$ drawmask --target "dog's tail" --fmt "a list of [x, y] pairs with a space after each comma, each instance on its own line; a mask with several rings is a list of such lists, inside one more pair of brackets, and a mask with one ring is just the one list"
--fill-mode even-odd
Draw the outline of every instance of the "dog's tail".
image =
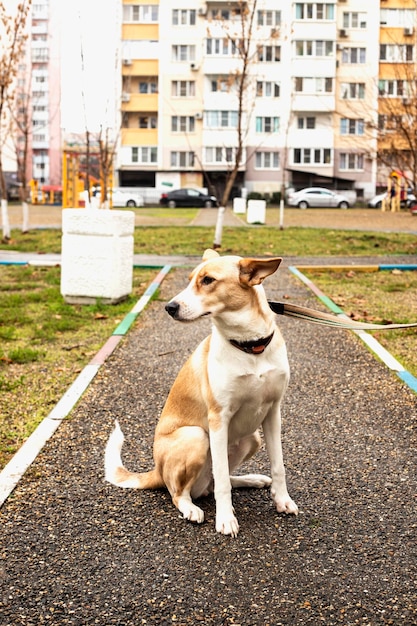
[[158, 471], [155, 469], [148, 472], [140, 473], [131, 472], [124, 467], [121, 458], [121, 452], [124, 440], [124, 435], [117, 420], [116, 419], [115, 426], [108, 440], [105, 451], [105, 480], [115, 485], [123, 488], [150, 489], [156, 489], [164, 487], [165, 485]]

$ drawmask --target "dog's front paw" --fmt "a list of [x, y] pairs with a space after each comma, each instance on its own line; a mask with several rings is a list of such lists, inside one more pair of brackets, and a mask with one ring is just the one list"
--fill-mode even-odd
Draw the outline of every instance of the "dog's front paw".
[[233, 537], [237, 537], [239, 530], [239, 525], [237, 519], [232, 513], [228, 515], [216, 515], [216, 531], [223, 534], [227, 535], [231, 535]]
[[283, 496], [279, 497], [275, 494], [273, 494], [273, 499], [275, 503], [278, 512], [283, 513], [289, 514], [298, 515], [298, 506], [291, 498], [288, 493]]

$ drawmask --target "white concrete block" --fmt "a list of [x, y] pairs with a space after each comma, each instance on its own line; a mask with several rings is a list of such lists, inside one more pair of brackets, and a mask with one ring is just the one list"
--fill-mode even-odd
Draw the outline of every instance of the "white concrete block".
[[246, 212], [246, 198], [236, 197], [233, 200], [233, 212], [237, 214], [245, 214]]
[[131, 293], [133, 281], [133, 247], [134, 215], [133, 211], [125, 211], [90, 209], [64, 209], [63, 214], [63, 227], [61, 261], [61, 294], [68, 303], [93, 303], [100, 299], [104, 302], [114, 303], [124, 299]]
[[252, 200], [254, 199], [248, 201], [247, 218], [247, 222], [254, 224], [256, 223], [261, 224], [266, 224], [266, 200]]

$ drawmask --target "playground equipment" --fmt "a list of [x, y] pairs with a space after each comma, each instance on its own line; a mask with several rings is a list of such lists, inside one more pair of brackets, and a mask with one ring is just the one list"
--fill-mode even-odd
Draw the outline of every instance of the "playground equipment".
[[[63, 149], [62, 182], [62, 208], [78, 208], [84, 206], [85, 202], [82, 198], [82, 192], [86, 190], [91, 190], [93, 186], [99, 186], [101, 193], [100, 204], [103, 204], [104, 199], [105, 190], [113, 187], [113, 178], [112, 167], [109, 172], [105, 173], [102, 169], [99, 149], [95, 147], [90, 147], [88, 156], [89, 164], [87, 169], [87, 154], [85, 146], [72, 146]], [[95, 172], [93, 176], [90, 169]]]
[[407, 182], [403, 173], [394, 169], [390, 174], [387, 181], [387, 192], [385, 197], [382, 202], [382, 211], [386, 211], [397, 212], [401, 210], [401, 203], [407, 199]]

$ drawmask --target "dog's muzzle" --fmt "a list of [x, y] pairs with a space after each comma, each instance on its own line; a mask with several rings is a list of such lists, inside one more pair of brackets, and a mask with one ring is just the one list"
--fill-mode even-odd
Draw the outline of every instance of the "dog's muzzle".
[[178, 319], [179, 315], [179, 311], [180, 307], [179, 303], [178, 303], [174, 301], [170, 301], [172, 302], [167, 303], [165, 307], [165, 309], [170, 316], [174, 319]]

